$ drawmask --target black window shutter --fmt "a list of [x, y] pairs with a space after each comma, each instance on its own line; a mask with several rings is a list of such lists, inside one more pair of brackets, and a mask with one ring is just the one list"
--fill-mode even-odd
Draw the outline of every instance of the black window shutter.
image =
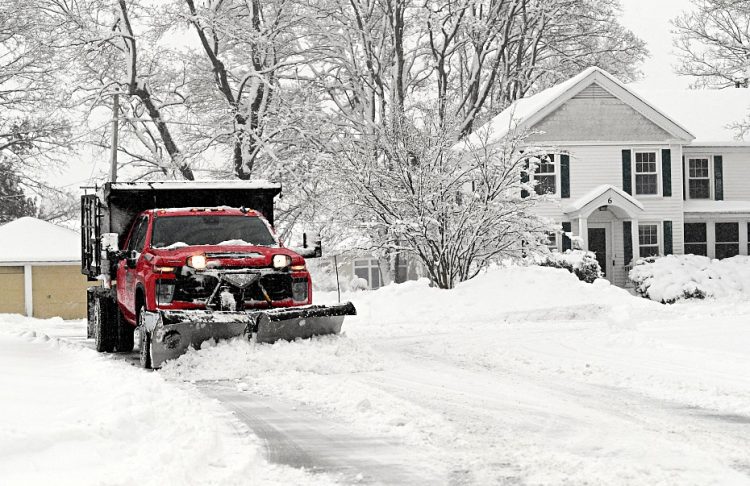
[[723, 200], [723, 157], [720, 155], [714, 155], [714, 180], [715, 200]]
[[570, 198], [570, 163], [568, 154], [560, 154], [561, 180], [561, 198]]
[[662, 168], [663, 190], [663, 197], [672, 197], [672, 189], [671, 166], [671, 149], [662, 149]]
[[[521, 183], [526, 185], [529, 181], [529, 162], [527, 158], [523, 164], [523, 168], [521, 172]], [[521, 189], [521, 198], [525, 198], [529, 197], [529, 192], [525, 189]]]
[[664, 235], [664, 255], [668, 255], [673, 254], [673, 228], [672, 221], [663, 221]]
[[632, 261], [633, 257], [632, 234], [632, 221], [623, 221], [624, 249], [624, 262], [626, 266]]
[[623, 184], [623, 190], [627, 193], [632, 195], [632, 178], [631, 173], [632, 169], [631, 158], [631, 151], [628, 149], [624, 149], [622, 152], [622, 162]]
[[683, 196], [683, 200], [686, 200], [686, 182], [685, 182], [688, 176], [687, 172], [686, 174], [685, 158], [683, 154], [682, 159], [682, 182]]
[[[572, 249], [572, 241], [565, 233], [562, 237], [562, 249], [564, 253], [564, 251]], [[571, 222], [562, 222], [562, 228], [564, 232], [569, 233], [571, 232]]]

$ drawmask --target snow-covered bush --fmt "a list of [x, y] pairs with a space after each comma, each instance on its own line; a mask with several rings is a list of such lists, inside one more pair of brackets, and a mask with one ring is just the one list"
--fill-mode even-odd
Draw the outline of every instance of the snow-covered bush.
[[750, 298], [750, 257], [738, 256], [721, 260], [713, 260], [703, 256], [691, 255], [669, 255], [665, 257], [654, 257], [638, 260], [629, 274], [629, 278], [635, 285], [636, 292], [646, 298], [664, 303], [672, 303], [684, 299], [702, 299], [708, 297], [716, 297], [737, 296]]
[[548, 267], [563, 268], [573, 273], [581, 280], [588, 283], [591, 283], [598, 278], [602, 278], [603, 276], [600, 266], [593, 252], [589, 252], [581, 250], [568, 250], [563, 253], [557, 252], [552, 252], [540, 260], [539, 265]]

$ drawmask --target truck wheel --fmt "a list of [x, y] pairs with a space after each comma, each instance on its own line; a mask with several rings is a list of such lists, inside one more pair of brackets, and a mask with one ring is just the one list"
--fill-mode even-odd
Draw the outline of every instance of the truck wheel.
[[134, 347], [134, 332], [135, 328], [127, 322], [118, 309], [116, 310], [117, 320], [117, 343], [115, 348], [117, 352], [132, 352]]
[[143, 368], [148, 369], [152, 369], [151, 348], [151, 337], [145, 326], [145, 315], [146, 311], [145, 306], [142, 306], [139, 311], [138, 316], [139, 331], [140, 337], [139, 343], [140, 353], [140, 363]]
[[109, 308], [106, 296], [96, 295], [94, 301], [94, 307], [93, 312], [94, 324], [93, 329], [96, 348], [97, 352], [113, 352], [116, 338], [114, 324], [110, 318]]

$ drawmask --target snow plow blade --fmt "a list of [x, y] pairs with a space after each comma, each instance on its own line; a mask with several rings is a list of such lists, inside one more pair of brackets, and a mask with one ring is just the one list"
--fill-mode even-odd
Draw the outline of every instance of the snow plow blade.
[[210, 340], [228, 339], [244, 335], [250, 337], [254, 334], [258, 343], [272, 343], [279, 340], [293, 340], [299, 338], [308, 338], [318, 335], [339, 334], [346, 315], [356, 315], [356, 311], [352, 303], [348, 303], [331, 306], [314, 305], [299, 307], [243, 311], [223, 311], [201, 310], [167, 311], [149, 312], [145, 319], [146, 328], [151, 334], [151, 366], [158, 369], [166, 360], [173, 359], [185, 353], [190, 346], [197, 348], [204, 342]]

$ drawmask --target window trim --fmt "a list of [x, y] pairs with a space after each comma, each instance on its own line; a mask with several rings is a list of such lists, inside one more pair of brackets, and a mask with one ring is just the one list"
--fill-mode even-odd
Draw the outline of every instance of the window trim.
[[[656, 256], [663, 256], [663, 232], [660, 228], [663, 224], [663, 222], [639, 221], [637, 229], [637, 238], [638, 246], [639, 258], [646, 258], [641, 251], [641, 247], [651, 247], [656, 246], [657, 250]], [[642, 245], [640, 242], [640, 228], [643, 226], [654, 226], [656, 229], [656, 245], [651, 244], [649, 245]]]
[[[659, 148], [649, 149], [641, 149], [631, 148], [631, 179], [633, 196], [637, 198], [646, 198], [663, 197], [662, 178], [661, 176], [662, 172], [661, 150]], [[656, 192], [652, 194], [641, 194], [637, 193], [637, 175], [656, 175]], [[637, 172], [637, 163], [636, 159], [638, 153], [649, 153], [654, 154], [655, 167], [656, 171], [654, 172]]]
[[[352, 264], [352, 272], [356, 277], [356, 269], [367, 269], [368, 273], [367, 283], [368, 289], [373, 290], [384, 286], [382, 275], [380, 268], [380, 259], [373, 257], [367, 257], [363, 258], [355, 258]], [[379, 286], [375, 288], [372, 287], [372, 274], [373, 270], [377, 271], [379, 280]], [[368, 263], [359, 263], [365, 261]]]
[[[561, 192], [561, 172], [559, 162], [560, 156], [556, 153], [547, 153], [546, 156], [551, 158], [551, 164], [553, 167], [553, 172], [549, 173], [538, 173], [539, 163], [529, 175], [531, 180], [534, 184], [535, 193], [538, 184], [537, 181], [537, 176], [547, 176], [545, 177], [554, 176], [555, 191], [542, 194], [536, 193], [537, 196], [560, 196]], [[541, 163], [541, 157], [537, 156], [533, 156], [539, 159]]]
[[[686, 191], [685, 198], [687, 200], [715, 200], [713, 169], [714, 166], [713, 155], [699, 154], [693, 154], [691, 155], [686, 155], [686, 163], [685, 168], [686, 172], [684, 175], [686, 182], [685, 187]], [[690, 176], [690, 160], [702, 160], [704, 159], [708, 160], [708, 172], [709, 190], [709, 194], [708, 198], [693, 198], [690, 194], [690, 180], [693, 179], [703, 180], [705, 178], [694, 178]]]

